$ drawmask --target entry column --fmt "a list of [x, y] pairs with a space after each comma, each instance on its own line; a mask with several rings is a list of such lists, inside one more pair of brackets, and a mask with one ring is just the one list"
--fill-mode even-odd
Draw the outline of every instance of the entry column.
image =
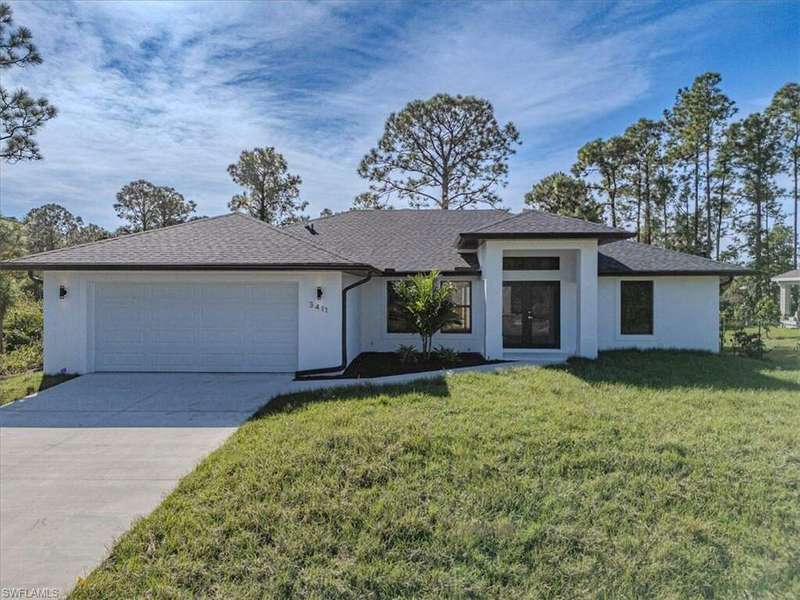
[[579, 317], [578, 328], [578, 352], [579, 356], [593, 359], [597, 357], [598, 351], [598, 325], [597, 321], [598, 309], [598, 277], [597, 254], [597, 242], [594, 240], [583, 243], [578, 253], [578, 313]]

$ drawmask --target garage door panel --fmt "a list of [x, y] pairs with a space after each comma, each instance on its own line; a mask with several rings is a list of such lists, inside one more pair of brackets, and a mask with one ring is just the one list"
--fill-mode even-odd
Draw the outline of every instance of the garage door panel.
[[297, 365], [297, 284], [166, 284], [156, 283], [124, 284], [96, 283], [95, 288], [95, 369], [99, 371], [258, 371], [267, 372], [294, 371]]

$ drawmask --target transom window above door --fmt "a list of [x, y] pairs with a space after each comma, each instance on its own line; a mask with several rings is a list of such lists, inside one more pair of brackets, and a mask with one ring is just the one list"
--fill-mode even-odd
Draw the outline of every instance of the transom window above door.
[[540, 256], [532, 257], [519, 257], [507, 256], [503, 258], [503, 270], [527, 270], [531, 271], [542, 270], [554, 271], [560, 269], [560, 257], [544, 257]]

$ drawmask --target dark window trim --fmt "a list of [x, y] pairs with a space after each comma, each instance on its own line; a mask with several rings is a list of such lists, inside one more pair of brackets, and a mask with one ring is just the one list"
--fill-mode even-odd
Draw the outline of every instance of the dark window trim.
[[[619, 330], [619, 335], [629, 337], [653, 337], [655, 330], [655, 313], [654, 309], [655, 299], [655, 281], [651, 279], [622, 279], [619, 283], [619, 313], [620, 317]], [[623, 287], [627, 284], [649, 284], [650, 293], [649, 320], [649, 331], [645, 332], [640, 331], [632, 332], [626, 331], [625, 316]]]
[[439, 332], [444, 335], [466, 335], [472, 333], [473, 314], [472, 305], [473, 307], [472, 280], [446, 280], [450, 283], [466, 283], [468, 291], [468, 304], [457, 304], [456, 307], [466, 309], [469, 314], [469, 326], [463, 329], [448, 331], [443, 329]]
[[[503, 271], [560, 271], [560, 256], [503, 256]], [[529, 261], [528, 266], [523, 266], [524, 261]]]

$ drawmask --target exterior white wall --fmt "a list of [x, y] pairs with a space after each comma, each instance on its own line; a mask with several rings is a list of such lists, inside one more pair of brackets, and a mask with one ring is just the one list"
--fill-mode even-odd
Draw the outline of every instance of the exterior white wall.
[[[482, 275], [486, 310], [485, 341], [486, 357], [490, 359], [500, 359], [526, 354], [574, 354], [594, 358], [597, 354], [597, 240], [567, 239], [548, 240], [487, 240], [479, 247], [478, 254]], [[502, 296], [503, 280], [548, 280], [561, 281], [561, 347], [557, 349], [504, 349], [502, 338]], [[562, 256], [562, 267], [560, 272], [534, 271], [503, 271], [503, 256], [520, 256], [524, 255]]]
[[[599, 311], [599, 346], [601, 350], [628, 348], [653, 349], [687, 349], [719, 352], [719, 277], [681, 276], [658, 277], [599, 277], [598, 307]], [[645, 280], [654, 282], [654, 297], [653, 334], [648, 336], [636, 335], [622, 335], [620, 325], [620, 284], [621, 280]]]
[[[413, 345], [420, 348], [420, 337], [416, 334], [388, 333], [387, 310], [387, 282], [400, 280], [404, 277], [376, 277], [369, 282], [351, 291], [360, 290], [361, 311], [360, 330], [361, 337], [360, 348], [362, 352], [394, 352], [400, 345]], [[461, 352], [474, 352], [483, 353], [484, 327], [484, 307], [481, 280], [473, 276], [445, 276], [445, 280], [472, 282], [472, 332], [467, 334], [451, 333], [437, 333], [433, 338], [433, 346], [445, 346]]]
[[[290, 281], [298, 283], [298, 370], [334, 367], [341, 362], [341, 302], [342, 274], [338, 272], [293, 272], [277, 273], [257, 272], [171, 272], [52, 271], [44, 273], [44, 369], [46, 373], [68, 372], [85, 373], [94, 371], [94, 362], [91, 350], [91, 335], [94, 317], [93, 284], [100, 282], [192, 282], [241, 283]], [[62, 284], [67, 288], [67, 295], [63, 300], [59, 298], [59, 288]], [[316, 291], [318, 286], [323, 287], [323, 298], [317, 302]]]
[[[362, 287], [367, 283], [349, 290], [346, 297], [346, 326], [347, 354], [346, 363], [348, 364], [361, 353], [361, 320], [362, 304], [361, 299]], [[343, 286], [345, 287], [353, 284], [364, 278], [348, 274], [343, 274]]]

